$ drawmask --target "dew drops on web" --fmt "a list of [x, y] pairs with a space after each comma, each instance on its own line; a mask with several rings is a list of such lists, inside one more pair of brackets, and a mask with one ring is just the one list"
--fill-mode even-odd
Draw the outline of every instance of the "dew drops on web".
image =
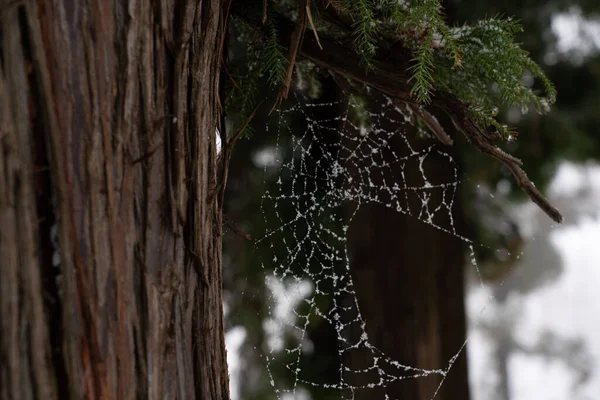
[[[356, 211], [364, 204], [376, 203], [416, 218], [466, 242], [470, 249], [470, 262], [478, 272], [472, 240], [458, 234], [454, 226], [452, 210], [460, 181], [457, 166], [450, 155], [436, 144], [414, 148], [405, 134], [405, 128], [411, 119], [404, 108], [397, 106], [391, 98], [383, 97], [374, 112], [350, 99], [332, 103], [313, 103], [299, 96], [295, 105], [277, 110], [277, 147], [272, 152], [287, 155], [279, 165], [279, 175], [262, 195], [261, 209], [267, 228], [255, 246], [266, 246], [271, 257], [263, 263], [267, 286], [271, 291], [268, 321], [270, 332], [286, 332], [295, 338], [294, 342], [275, 340], [264, 356], [270, 380], [278, 399], [294, 398], [304, 386], [318, 386], [339, 391], [341, 396], [350, 395], [357, 389], [383, 388], [400, 379], [417, 379], [424, 376], [439, 375], [443, 380], [459, 354], [465, 349], [466, 341], [446, 364], [438, 369], [429, 370], [403, 364], [388, 357], [370, 342], [366, 329], [368, 317], [361, 314], [352, 281], [346, 235]], [[308, 325], [315, 320], [325, 323], [336, 331], [339, 359], [339, 380], [335, 382], [314, 382], [304, 378], [300, 364], [301, 356], [313, 350], [306, 335]], [[434, 157], [436, 163], [443, 162], [453, 178], [446, 182], [430, 182], [427, 177], [427, 163]], [[357, 371], [344, 363], [345, 355], [355, 350], [369, 355], [370, 366]], [[374, 372], [376, 379], [355, 387], [347, 378], [349, 373]], [[300, 137], [293, 135], [291, 127], [287, 125], [294, 115], [301, 115], [306, 122], [306, 129]], [[317, 107], [331, 108], [331, 119], [321, 120], [313, 119], [310, 110]], [[279, 383], [273, 373], [275, 364], [284, 365], [292, 378]], [[409, 167], [418, 172], [418, 181], [405, 179], [404, 171]], [[339, 139], [332, 141], [327, 133], [336, 134]], [[419, 199], [415, 202], [408, 201], [409, 194]], [[437, 218], [446, 221], [443, 226], [436, 223]], [[289, 311], [280, 312], [283, 306]], [[383, 127], [395, 127], [391, 131]]]

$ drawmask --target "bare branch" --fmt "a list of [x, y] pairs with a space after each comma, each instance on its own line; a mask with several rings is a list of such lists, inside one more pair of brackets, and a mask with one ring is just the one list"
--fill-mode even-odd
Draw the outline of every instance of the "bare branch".
[[433, 114], [431, 114], [420, 107], [411, 106], [410, 104], [406, 104], [425, 124], [441, 143], [445, 145], [452, 146], [454, 142], [450, 136], [438, 121]]
[[319, 38], [317, 30], [314, 24], [310, 7], [310, 0], [307, 0], [305, 8], [306, 8], [306, 14], [308, 18], [308, 21], [313, 32], [318, 45], [322, 49]]

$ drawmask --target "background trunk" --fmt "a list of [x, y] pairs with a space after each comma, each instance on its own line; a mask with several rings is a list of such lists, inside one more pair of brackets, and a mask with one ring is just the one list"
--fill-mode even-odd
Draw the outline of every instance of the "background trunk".
[[[442, 202], [440, 190], [421, 189], [416, 192], [408, 191], [407, 200], [413, 215], [406, 215], [380, 204], [368, 204], [361, 206], [350, 227], [348, 241], [351, 257], [351, 268], [356, 294], [362, 315], [366, 320], [366, 328], [370, 342], [388, 357], [404, 365], [429, 370], [445, 369], [466, 340], [466, 321], [464, 305], [464, 242], [449, 232], [454, 226], [460, 232], [462, 221], [462, 209], [457, 193], [452, 204], [448, 196], [444, 201], [451, 209], [450, 213], [443, 209], [433, 220], [433, 224], [449, 231], [444, 231], [422, 221], [418, 217], [422, 205], [420, 196], [427, 192], [431, 193], [429, 212]], [[386, 393], [391, 399], [429, 400], [434, 396], [443, 377], [438, 374], [415, 377], [419, 371], [406, 371], [407, 378], [396, 381], [385, 388], [358, 390], [355, 399], [383, 399]], [[435, 400], [469, 400], [466, 352], [464, 348], [438, 392]], [[434, 154], [427, 157], [423, 165], [428, 182], [434, 184], [455, 182], [454, 166], [450, 164], [447, 157]], [[422, 187], [424, 182], [417, 157], [402, 166], [388, 155], [392, 168], [386, 182], [396, 182], [401, 175], [408, 186]], [[405, 132], [415, 150], [431, 146], [432, 140], [416, 139], [416, 128], [407, 124], [403, 126], [379, 126], [391, 132], [400, 129]], [[362, 370], [373, 365], [372, 354], [365, 352], [353, 352], [348, 363], [352, 370]], [[357, 386], [378, 381], [378, 374], [372, 373], [349, 376]], [[408, 156], [407, 147], [398, 133], [389, 142], [399, 156]], [[379, 365], [396, 377], [399, 373], [398, 369], [380, 361]], [[373, 184], [383, 188], [382, 176], [372, 176]], [[382, 190], [383, 204], [388, 202]]]
[[219, 73], [227, 12], [223, 0], [140, 1], [21, 1], [1, 0], [0, 5], [0, 249], [1, 260], [0, 397], [4, 399], [83, 399], [139, 398], [228, 399], [228, 381], [223, 334], [221, 287], [221, 213], [218, 192], [215, 129], [220, 124]]

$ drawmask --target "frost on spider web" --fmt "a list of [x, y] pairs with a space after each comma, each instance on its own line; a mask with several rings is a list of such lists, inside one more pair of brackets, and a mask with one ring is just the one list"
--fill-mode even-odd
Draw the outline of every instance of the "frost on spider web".
[[[374, 112], [353, 99], [332, 103], [313, 103], [301, 97], [295, 106], [279, 110], [277, 132], [281, 168], [275, 183], [263, 194], [262, 211], [267, 226], [264, 236], [257, 242], [257, 246], [266, 246], [269, 259], [263, 259], [263, 267], [270, 272], [267, 285], [273, 292], [268, 325], [268, 331], [288, 332], [293, 339], [272, 344], [263, 356], [278, 399], [299, 398], [301, 387], [316, 386], [338, 392], [341, 398], [350, 398], [357, 389], [382, 388], [401, 379], [418, 379], [425, 376], [438, 375], [442, 381], [461, 351], [437, 369], [427, 370], [404, 364], [388, 357], [373, 345], [366, 331], [366, 316], [361, 314], [354, 290], [346, 241], [352, 219], [361, 205], [376, 203], [411, 216], [470, 243], [456, 232], [452, 218], [452, 210], [459, 182], [457, 168], [451, 157], [437, 145], [411, 145], [404, 132], [412, 117], [406, 108], [382, 97]], [[334, 382], [322, 382], [310, 377], [310, 365], [301, 363], [303, 356], [313, 351], [306, 332], [311, 324], [325, 324], [335, 332], [338, 353], [339, 375]], [[443, 163], [451, 178], [446, 182], [431, 182], [426, 175], [432, 164]], [[359, 353], [362, 360], [367, 359], [368, 367], [355, 370], [348, 362], [353, 353]], [[293, 135], [289, 124], [305, 123], [305, 130], [300, 137]], [[284, 316], [276, 310], [279, 302], [287, 302], [291, 312]], [[315, 108], [326, 108], [327, 119], [313, 119]], [[286, 380], [278, 379], [274, 371], [282, 365], [287, 372]], [[304, 290], [286, 296], [285, 287]], [[357, 381], [364, 382], [359, 386], [352, 386]]]

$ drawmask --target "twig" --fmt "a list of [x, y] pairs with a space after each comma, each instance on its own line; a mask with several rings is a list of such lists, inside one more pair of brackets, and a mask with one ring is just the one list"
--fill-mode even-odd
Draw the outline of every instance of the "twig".
[[[509, 170], [515, 178], [518, 185], [528, 194], [532, 201], [536, 203], [548, 216], [558, 223], [563, 222], [563, 217], [559, 211], [548, 201], [534, 185], [520, 166], [521, 161], [511, 156], [507, 158], [505, 153], [496, 147], [491, 147], [491, 149], [483, 144], [478, 139], [472, 142], [478, 149], [491, 155], [502, 162]], [[517, 161], [516, 163], [513, 159]]]
[[418, 106], [413, 106], [409, 104], [405, 104], [419, 117], [419, 119], [423, 122], [442, 144], [452, 146], [454, 142], [450, 136], [441, 125], [436, 118], [432, 114]]
[[320, 49], [322, 50], [323, 48], [320, 42], [318, 34], [315, 26], [313, 20], [310, 7], [310, 0], [306, 0], [306, 6], [305, 6], [308, 19], [308, 21], [314, 34], [315, 38]]
[[227, 75], [230, 79], [232, 83], [236, 89], [243, 93], [243, 92], [236, 82], [228, 70], [227, 65], [226, 67], [226, 62], [222, 61], [222, 66]]
[[[307, 20], [306, 7], [301, 7], [294, 31], [290, 34], [290, 42], [287, 59], [288, 59], [288, 68], [285, 80], [282, 85], [276, 101], [269, 113], [270, 115], [276, 107], [281, 104], [282, 100], [287, 98], [291, 87], [296, 58], [297, 58], [298, 52], [301, 47], [304, 36]], [[305, 6], [309, 1], [305, 0]]]
[[240, 230], [235, 223], [235, 222], [225, 216], [225, 224], [232, 232], [241, 237], [247, 240], [252, 240], [252, 239], [251, 235], [247, 233]]
[[287, 98], [291, 84], [295, 63], [299, 49], [303, 40], [306, 24], [306, 10], [305, 8], [300, 11], [296, 27], [291, 36], [291, 42], [288, 53], [288, 68], [285, 81], [282, 87], [281, 94], [283, 98]]
[[557, 223], [562, 223], [563, 217], [559, 210], [554, 207], [539, 191], [521, 168], [514, 164], [505, 162], [504, 163], [516, 179], [517, 183], [542, 210]]
[[563, 222], [563, 216], [540, 192], [522, 169], [522, 161], [506, 153], [499, 148], [489, 143], [489, 139], [483, 134], [483, 131], [469, 115], [464, 114], [463, 123], [458, 122], [458, 127], [472, 144], [481, 152], [488, 154], [500, 161], [506, 166], [514, 177], [518, 185], [527, 193], [531, 200], [535, 203], [551, 218], [558, 223]]
[[262, 100], [255, 108], [248, 118], [239, 127], [234, 135], [226, 144], [228, 148], [232, 148], [237, 140], [241, 135], [247, 126], [255, 116], [259, 107], [263, 102]]
[[[225, 181], [227, 182], [229, 168], [229, 164], [233, 147], [238, 139], [252, 119], [254, 118], [259, 107], [262, 103], [262, 100], [255, 108], [251, 114], [240, 126], [232, 137], [228, 142], [225, 133], [221, 133], [221, 142], [223, 145], [222, 149], [223, 159], [223, 169], [221, 182], [217, 186], [214, 193], [219, 192], [219, 196], [220, 204], [223, 205], [226, 187]], [[209, 200], [213, 199], [211, 194]]]

